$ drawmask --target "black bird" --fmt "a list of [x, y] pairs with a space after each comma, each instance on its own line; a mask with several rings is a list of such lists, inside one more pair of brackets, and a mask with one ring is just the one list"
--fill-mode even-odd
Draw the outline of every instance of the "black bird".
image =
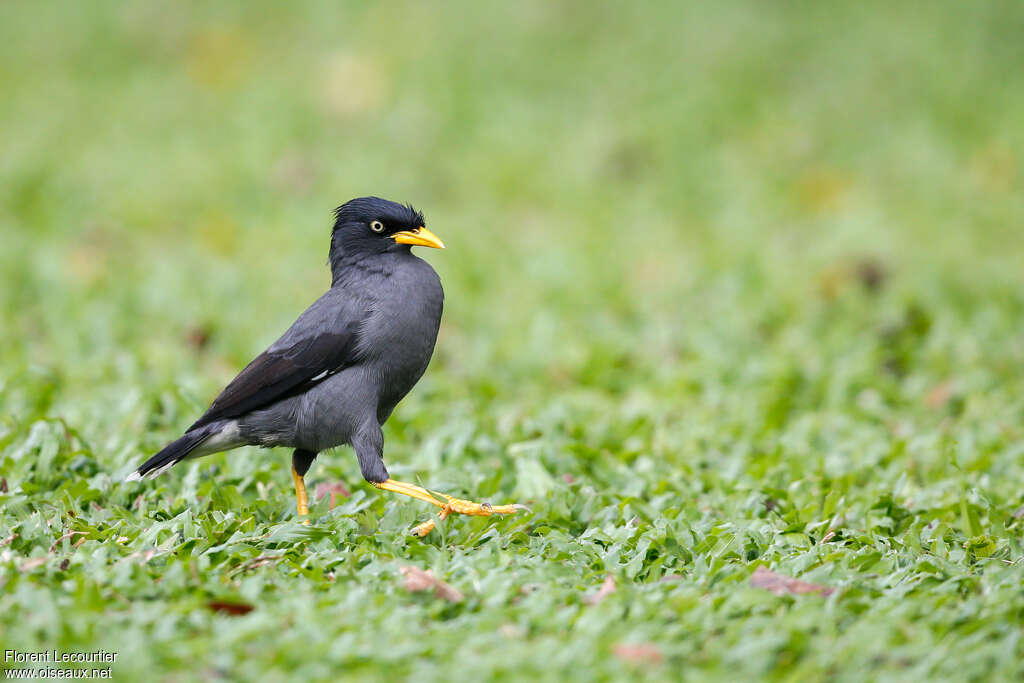
[[[421, 377], [431, 359], [442, 314], [443, 290], [433, 267], [410, 252], [413, 245], [444, 249], [442, 241], [425, 228], [423, 215], [411, 207], [372, 196], [350, 200], [336, 210], [329, 255], [332, 278], [331, 288], [309, 307], [281, 337], [245, 367], [184, 434], [141, 465], [127, 480], [156, 476], [181, 461], [247, 445], [293, 447], [292, 470], [299, 515], [308, 515], [308, 501], [303, 477], [320, 451], [344, 444], [354, 447], [364, 478], [378, 488], [416, 497], [440, 507], [442, 519], [452, 512], [473, 515], [512, 514], [522, 506], [492, 506], [432, 493], [422, 487], [390, 479], [383, 461], [383, 425], [395, 407]], [[415, 530], [422, 536], [434, 527], [429, 521]]]

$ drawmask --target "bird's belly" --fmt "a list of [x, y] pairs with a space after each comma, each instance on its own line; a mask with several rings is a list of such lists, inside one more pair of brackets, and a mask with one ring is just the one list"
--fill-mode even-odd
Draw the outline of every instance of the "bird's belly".
[[423, 292], [415, 292], [405, 298], [395, 297], [393, 306], [381, 307], [365, 328], [364, 335], [371, 340], [368, 347], [370, 357], [367, 362], [378, 390], [379, 420], [382, 424], [394, 407], [413, 387], [426, 370], [433, 352], [439, 327], [440, 313], [440, 297], [423, 297]]
[[364, 367], [356, 366], [342, 371], [318, 384], [303, 395], [298, 403], [295, 419], [295, 439], [297, 446], [315, 452], [350, 443], [353, 436], [363, 424], [374, 418], [377, 401], [373, 380]]

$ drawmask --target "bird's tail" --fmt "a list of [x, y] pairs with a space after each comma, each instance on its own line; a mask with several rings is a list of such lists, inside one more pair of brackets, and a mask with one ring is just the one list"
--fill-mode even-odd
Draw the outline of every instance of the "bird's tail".
[[134, 471], [126, 477], [126, 481], [136, 481], [144, 478], [154, 478], [179, 462], [187, 458], [205, 441], [216, 434], [224, 425], [219, 422], [187, 432], [182, 436], [165, 447], [146, 461]]

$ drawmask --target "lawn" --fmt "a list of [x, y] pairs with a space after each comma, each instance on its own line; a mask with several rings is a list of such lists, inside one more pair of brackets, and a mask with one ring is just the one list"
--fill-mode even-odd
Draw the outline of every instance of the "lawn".
[[[1024, 675], [1024, 8], [1018, 2], [564, 3], [70, 2], [0, 5], [0, 650], [116, 651], [112, 674], [118, 680], [941, 680], [1010, 680]], [[462, 497], [530, 505], [509, 519], [449, 518], [424, 540], [407, 532], [435, 512], [423, 503], [368, 487], [349, 449], [322, 454], [306, 478], [321, 494], [307, 527], [296, 520], [287, 451], [248, 448], [189, 462], [150, 482], [124, 483], [125, 474], [189, 425], [223, 386], [330, 284], [326, 260], [332, 208], [365, 193], [414, 203], [449, 249], [425, 254], [446, 286], [446, 312], [431, 368], [385, 426], [385, 460], [394, 476]]]

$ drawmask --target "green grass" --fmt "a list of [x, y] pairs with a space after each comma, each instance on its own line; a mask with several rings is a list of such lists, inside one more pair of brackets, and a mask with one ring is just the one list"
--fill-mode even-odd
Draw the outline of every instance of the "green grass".
[[[485, 8], [479, 3], [3, 3], [0, 9], [0, 421], [0, 648], [114, 651], [118, 679], [694, 680], [994, 680], [1024, 675], [1024, 512], [1024, 11], [1017, 2], [604, 4], [528, 2]], [[340, 202], [367, 193], [414, 202], [450, 249], [428, 254], [447, 290], [446, 314], [432, 367], [384, 428], [391, 473], [458, 496], [529, 503], [532, 511], [501, 520], [451, 518], [423, 541], [406, 532], [432, 512], [421, 503], [368, 488], [347, 448], [321, 456], [309, 474], [310, 485], [344, 482], [352, 496], [315, 505], [308, 528], [295, 520], [286, 451], [244, 449], [183, 465], [153, 482], [123, 484], [123, 474], [185, 428], [224, 384], [328, 285], [329, 211]], [[837, 589], [832, 595], [776, 595], [750, 584], [757, 567]], [[404, 589], [401, 567], [427, 568], [465, 595], [460, 603]], [[210, 610], [212, 600], [254, 606], [241, 617]], [[590, 599], [610, 574], [618, 589], [595, 604]], [[651, 653], [633, 662], [621, 647], [642, 645]]]

